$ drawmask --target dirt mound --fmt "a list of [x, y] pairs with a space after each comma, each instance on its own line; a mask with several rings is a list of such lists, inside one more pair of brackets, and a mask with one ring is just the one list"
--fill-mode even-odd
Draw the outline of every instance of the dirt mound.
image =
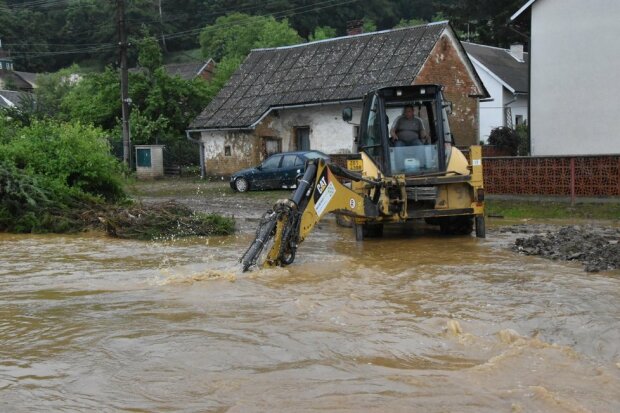
[[517, 238], [513, 247], [515, 251], [528, 255], [538, 255], [557, 260], [576, 260], [584, 264], [586, 271], [591, 272], [620, 269], [620, 229], [596, 227], [567, 226], [554, 231], [548, 231], [542, 234], [538, 234], [525, 238]]

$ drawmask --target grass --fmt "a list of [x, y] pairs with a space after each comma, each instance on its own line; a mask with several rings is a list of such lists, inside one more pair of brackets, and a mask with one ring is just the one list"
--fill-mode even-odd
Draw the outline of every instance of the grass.
[[573, 219], [587, 219], [616, 220], [620, 220], [620, 202], [598, 203], [579, 203], [572, 205], [567, 202], [539, 201], [509, 200], [487, 200], [485, 206], [487, 216], [510, 218]]

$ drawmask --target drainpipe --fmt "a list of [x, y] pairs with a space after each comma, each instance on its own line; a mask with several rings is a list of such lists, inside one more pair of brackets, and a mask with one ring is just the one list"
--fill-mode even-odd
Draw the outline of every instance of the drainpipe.
[[204, 144], [201, 139], [193, 139], [190, 135], [190, 131], [186, 129], [186, 136], [188, 140], [199, 145], [200, 165], [200, 175], [201, 179], [205, 179], [206, 175], [205, 155], [204, 154]]

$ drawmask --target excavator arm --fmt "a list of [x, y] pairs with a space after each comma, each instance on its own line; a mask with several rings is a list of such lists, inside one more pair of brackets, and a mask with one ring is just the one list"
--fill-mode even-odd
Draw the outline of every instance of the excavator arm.
[[344, 185], [335, 177], [340, 176], [372, 187], [380, 187], [381, 181], [368, 179], [338, 166], [326, 163], [323, 159], [315, 159], [308, 162], [305, 173], [292, 197], [288, 199], [278, 200], [272, 209], [266, 212], [261, 220], [254, 240], [240, 260], [244, 272], [252, 267], [275, 266], [286, 266], [294, 261], [297, 249], [318, 222], [327, 214], [333, 212], [354, 217], [371, 217], [379, 215], [378, 208], [376, 203], [366, 196], [363, 196]]

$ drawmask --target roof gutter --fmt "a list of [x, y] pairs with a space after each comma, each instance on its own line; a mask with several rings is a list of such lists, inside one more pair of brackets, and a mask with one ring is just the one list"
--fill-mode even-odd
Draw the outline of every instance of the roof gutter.
[[302, 108], [324, 106], [353, 103], [361, 102], [363, 98], [358, 98], [356, 99], [342, 100], [325, 102], [302, 104], [275, 106], [270, 107], [266, 112], [262, 114], [260, 118], [248, 126], [242, 127], [212, 128], [191, 129], [185, 130], [189, 140], [196, 142], [196, 140], [190, 138], [188, 133], [195, 132], [237, 131], [247, 131], [254, 130], [258, 124], [274, 110]]
[[313, 103], [305, 104], [289, 105], [277, 106], [270, 107], [259, 119], [250, 125], [250, 128], [254, 129], [260, 122], [274, 110], [290, 109], [301, 108], [314, 107], [334, 105], [351, 103], [362, 102], [362, 97], [357, 99], [345, 100], [326, 102]]

